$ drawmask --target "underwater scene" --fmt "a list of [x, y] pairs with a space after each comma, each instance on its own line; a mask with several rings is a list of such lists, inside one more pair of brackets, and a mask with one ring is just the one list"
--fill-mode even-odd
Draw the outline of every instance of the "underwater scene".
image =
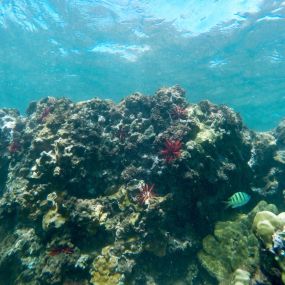
[[0, 285], [281, 285], [285, 283], [285, 1], [261, 0], [56, 0], [1, 0], [0, 5]]

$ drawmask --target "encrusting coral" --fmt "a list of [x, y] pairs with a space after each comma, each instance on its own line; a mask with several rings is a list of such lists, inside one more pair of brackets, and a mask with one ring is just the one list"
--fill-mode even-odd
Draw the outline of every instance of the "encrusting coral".
[[231, 283], [231, 285], [250, 285], [250, 276], [249, 272], [246, 271], [241, 269], [238, 269], [234, 272], [233, 277]]
[[[270, 134], [262, 136], [247, 129], [243, 124], [239, 115], [225, 105], [217, 106], [206, 101], [190, 105], [185, 98], [185, 92], [178, 86], [158, 90], [154, 96], [145, 96], [139, 93], [132, 94], [117, 104], [109, 100], [96, 99], [75, 103], [65, 98], [58, 99], [50, 97], [30, 104], [26, 117], [21, 117], [16, 110], [0, 109], [0, 272], [9, 272], [4, 279], [0, 279], [0, 285], [15, 284], [31, 285], [60, 284], [167, 284], [215, 284], [214, 280], [203, 271], [195, 254], [202, 248], [201, 239], [212, 232], [214, 222], [230, 218], [232, 210], [225, 211], [221, 204], [237, 191], [252, 192], [253, 197], [243, 210], [248, 211], [264, 194], [279, 198], [285, 166], [274, 158], [282, 146], [282, 127]], [[240, 235], [249, 233], [248, 225], [253, 214], [241, 216], [239, 222], [225, 222], [217, 225], [215, 235], [221, 238], [220, 243], [211, 237], [206, 238], [204, 245], [211, 244], [200, 255], [200, 261], [213, 274], [210, 264], [215, 268], [214, 259], [226, 269], [217, 270], [218, 279], [228, 276], [232, 277], [235, 270], [243, 270], [239, 265], [246, 254], [253, 254], [246, 262], [254, 268], [258, 255], [255, 250], [256, 238], [251, 235], [249, 239]], [[217, 248], [212, 253], [213, 245], [227, 244], [230, 232], [234, 233], [244, 247], [240, 254], [230, 261], [231, 269], [218, 255], [222, 251]], [[227, 248], [226, 252], [233, 256], [233, 251]], [[259, 188], [265, 191], [251, 191]], [[239, 272], [235, 276], [238, 283]], [[258, 184], [259, 179], [265, 183]]]
[[[233, 221], [218, 222], [215, 226], [214, 235], [207, 236], [203, 241], [203, 250], [199, 252], [198, 256], [201, 263], [220, 283], [226, 285], [229, 280], [237, 280], [236, 271], [240, 269], [244, 269], [248, 272], [246, 276], [254, 276], [255, 272], [259, 269], [260, 261], [258, 240], [255, 236], [252, 230], [252, 223], [256, 213], [263, 210], [277, 211], [276, 207], [270, 204], [268, 205], [263, 201], [258, 204], [249, 214], [240, 214]], [[248, 281], [252, 280], [248, 277]]]
[[[281, 284], [285, 284], [285, 211], [277, 215], [269, 211], [262, 211], [257, 213], [253, 222], [253, 229], [257, 237], [261, 240], [262, 244], [262, 248], [266, 250], [267, 254], [266, 259], [274, 258], [278, 266], [275, 266], [274, 275], [273, 273], [275, 282]], [[271, 267], [274, 268], [275, 263], [271, 261]], [[269, 271], [273, 271], [272, 269]]]

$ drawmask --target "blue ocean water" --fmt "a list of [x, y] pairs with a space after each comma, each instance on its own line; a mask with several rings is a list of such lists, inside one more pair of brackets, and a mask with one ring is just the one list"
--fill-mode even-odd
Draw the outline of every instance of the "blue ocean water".
[[109, 98], [118, 101], [135, 90], [152, 95], [158, 87], [178, 84], [187, 90], [188, 98], [192, 102], [208, 99], [215, 103], [227, 104], [240, 113], [248, 126], [257, 130], [266, 130], [275, 127], [285, 114], [285, 2], [269, 0], [205, 0], [201, 1], [193, 0], [139, 0], [111, 0], [107, 1], [93, 0], [1, 0], [0, 5], [0, 107], [15, 107], [24, 112], [29, 102], [47, 96], [66, 96], [78, 101], [94, 97]]

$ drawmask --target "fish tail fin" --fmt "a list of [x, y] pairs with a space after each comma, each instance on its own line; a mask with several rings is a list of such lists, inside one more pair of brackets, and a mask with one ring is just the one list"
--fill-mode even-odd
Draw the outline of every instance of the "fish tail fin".
[[225, 204], [225, 209], [227, 209], [231, 207], [231, 203], [228, 201], [223, 201], [223, 204]]

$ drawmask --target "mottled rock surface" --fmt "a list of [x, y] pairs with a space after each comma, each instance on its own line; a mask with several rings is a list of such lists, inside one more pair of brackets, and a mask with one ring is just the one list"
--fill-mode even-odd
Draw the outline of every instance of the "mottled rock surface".
[[[231, 209], [225, 210], [223, 202], [237, 191], [247, 192], [253, 197], [243, 210], [247, 214], [262, 197], [280, 204], [283, 188], [284, 162], [282, 156], [284, 126], [280, 125], [274, 132], [259, 134], [248, 130], [237, 113], [225, 106], [218, 106], [206, 101], [190, 105], [185, 99], [184, 92], [179, 86], [159, 89], [154, 96], [147, 96], [137, 93], [127, 97], [118, 104], [108, 100], [93, 99], [85, 102], [74, 103], [65, 98], [57, 99], [49, 97], [30, 104], [25, 117], [20, 116], [16, 110], [0, 109], [0, 272], [8, 272], [0, 285], [19, 284], [37, 285], [42, 284], [164, 284], [217, 284], [215, 280], [205, 272], [196, 255], [202, 248], [202, 239], [213, 231], [215, 222], [229, 220], [237, 213]], [[238, 283], [239, 275], [235, 275]]]

